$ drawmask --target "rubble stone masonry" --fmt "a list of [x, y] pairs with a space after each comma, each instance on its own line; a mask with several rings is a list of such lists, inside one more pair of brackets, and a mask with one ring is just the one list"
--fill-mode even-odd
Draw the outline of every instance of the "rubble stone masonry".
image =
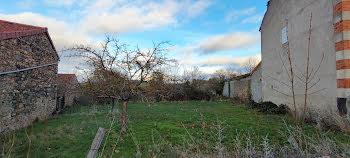
[[[56, 109], [57, 73], [57, 65], [58, 64], [35, 69], [3, 75], [0, 75], [0, 133], [9, 131], [25, 127], [37, 120], [43, 120], [48, 118]], [[11, 39], [0, 40], [0, 72], [12, 71], [58, 62], [59, 59], [55, 50], [51, 43], [47, 32], [35, 35], [27, 36]]]

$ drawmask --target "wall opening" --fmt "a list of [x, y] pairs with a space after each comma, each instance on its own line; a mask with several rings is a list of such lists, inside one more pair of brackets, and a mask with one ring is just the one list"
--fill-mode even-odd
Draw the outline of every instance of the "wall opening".
[[286, 26], [282, 28], [281, 33], [281, 43], [284, 44], [288, 42], [288, 31], [287, 26]]

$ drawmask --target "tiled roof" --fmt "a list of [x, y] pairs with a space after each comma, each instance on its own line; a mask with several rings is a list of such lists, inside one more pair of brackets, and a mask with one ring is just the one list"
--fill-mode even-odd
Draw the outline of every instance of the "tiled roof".
[[12, 38], [16, 38], [24, 36], [28, 36], [47, 32], [47, 28], [39, 27], [28, 25], [11, 22], [2, 20], [0, 20], [0, 40]]
[[0, 40], [10, 39], [15, 38], [23, 37], [24, 36], [29, 36], [44, 33], [46, 33], [53, 48], [56, 53], [56, 54], [58, 58], [58, 55], [50, 36], [48, 32], [48, 29], [44, 27], [40, 27], [23, 24], [0, 20]]
[[237, 80], [241, 79], [246, 78], [253, 75], [254, 72], [261, 66], [262, 62], [260, 61], [258, 65], [256, 65], [254, 69], [250, 72], [242, 75], [233, 77], [232, 79], [236, 79]]
[[260, 61], [258, 65], [250, 72], [250, 75], [252, 75], [258, 68], [261, 64], [263, 62]]
[[39, 27], [28, 25], [16, 23], [2, 20], [0, 20], [0, 32], [12, 32], [21, 31], [38, 30], [44, 29], [46, 28]]

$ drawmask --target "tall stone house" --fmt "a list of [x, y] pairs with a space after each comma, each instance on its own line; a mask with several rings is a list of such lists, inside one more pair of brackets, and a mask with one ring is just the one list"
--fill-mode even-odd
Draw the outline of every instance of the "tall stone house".
[[79, 83], [75, 74], [58, 74], [58, 95], [59, 99], [58, 106], [59, 109], [58, 110], [62, 108], [72, 106], [78, 98], [80, 95], [80, 87]]
[[[307, 109], [310, 113], [320, 116], [331, 113], [338, 112], [342, 115], [349, 114], [350, 80], [350, 1], [346, 0], [270, 0], [268, 3], [268, 8], [263, 20], [261, 27], [262, 69], [262, 101], [271, 101], [277, 104], [285, 104], [292, 105], [290, 74], [290, 68], [288, 60], [288, 51], [289, 49], [294, 72], [296, 101], [298, 111], [303, 110], [307, 64], [307, 58], [308, 48], [310, 48], [310, 52], [309, 87], [308, 92]], [[311, 20], [311, 34], [310, 47], [308, 47], [310, 27]]]
[[0, 20], [0, 94], [0, 133], [17, 129], [30, 125], [33, 121], [46, 119], [56, 110], [57, 82], [57, 69], [59, 58], [48, 32], [47, 28], [33, 26], [21, 24]]

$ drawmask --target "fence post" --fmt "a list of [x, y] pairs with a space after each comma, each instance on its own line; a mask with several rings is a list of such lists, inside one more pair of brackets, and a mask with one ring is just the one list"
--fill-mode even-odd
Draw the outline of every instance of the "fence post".
[[99, 128], [94, 139], [92, 144], [88, 153], [87, 158], [96, 158], [98, 150], [105, 134], [106, 130], [103, 128], [99, 127]]

